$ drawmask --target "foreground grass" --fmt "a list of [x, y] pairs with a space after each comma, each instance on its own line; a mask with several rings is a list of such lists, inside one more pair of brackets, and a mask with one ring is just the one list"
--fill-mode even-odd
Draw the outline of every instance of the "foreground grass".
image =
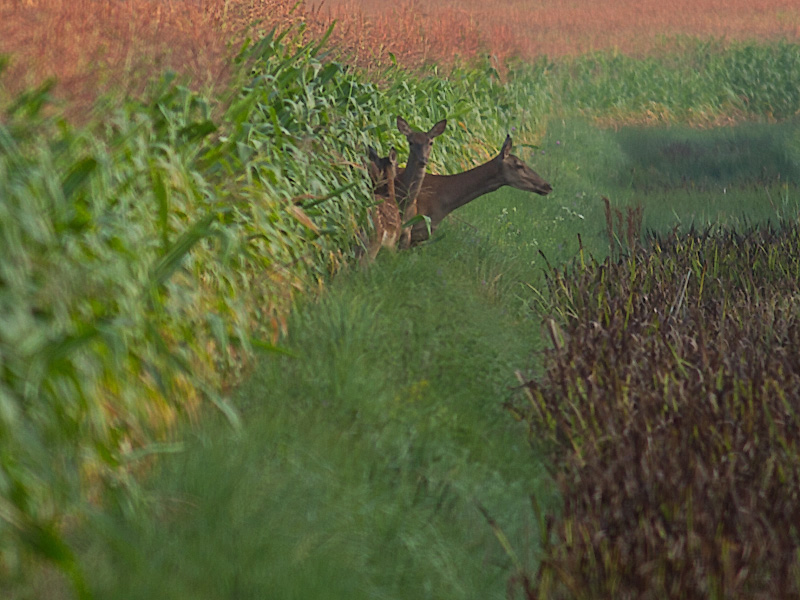
[[547, 506], [553, 502], [551, 486], [517, 426], [500, 407], [515, 385], [514, 370], [530, 366], [532, 322], [525, 319], [483, 279], [503, 272], [503, 254], [474, 246], [465, 251], [462, 236], [454, 236], [400, 256], [383, 255], [368, 272], [353, 271], [342, 276], [328, 293], [296, 310], [285, 345], [291, 356], [265, 356], [253, 379], [239, 392], [237, 402], [246, 426], [236, 435], [225, 427], [203, 427], [182, 455], [164, 458], [150, 485], [154, 501], [147, 512], [113, 522], [109, 546], [90, 550], [104, 566], [95, 568], [97, 597], [131, 598], [262, 598], [265, 594], [277, 598], [502, 598], [515, 566], [478, 507], [484, 507], [518, 554], [519, 567], [531, 568], [540, 534], [527, 518], [531, 493]]

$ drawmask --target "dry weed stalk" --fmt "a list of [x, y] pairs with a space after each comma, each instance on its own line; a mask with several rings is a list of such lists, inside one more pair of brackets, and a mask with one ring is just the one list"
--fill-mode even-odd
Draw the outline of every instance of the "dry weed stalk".
[[[607, 236], [609, 241], [609, 252], [610, 256], [622, 251], [624, 244], [630, 251], [634, 251], [639, 247], [643, 217], [643, 207], [640, 202], [632, 206], [627, 206], [622, 209], [611, 207], [610, 201], [607, 197], [603, 197]], [[616, 233], [614, 224], [616, 219]]]
[[559, 319], [565, 331], [545, 354], [545, 374], [524, 383], [525, 395], [510, 407], [516, 416], [529, 424], [532, 444], [548, 448], [565, 506], [550, 532], [538, 573], [524, 592], [531, 598], [797, 598], [800, 591], [800, 383], [798, 290], [800, 286], [800, 231], [794, 222], [780, 228], [738, 232], [702, 231], [653, 240], [649, 252], [640, 249], [637, 257], [590, 264], [575, 272], [555, 270], [549, 283], [557, 305], [570, 308]]

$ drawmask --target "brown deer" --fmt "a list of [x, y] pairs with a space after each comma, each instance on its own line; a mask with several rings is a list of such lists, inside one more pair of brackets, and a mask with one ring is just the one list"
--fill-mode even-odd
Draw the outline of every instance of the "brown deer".
[[368, 172], [372, 180], [376, 204], [370, 212], [374, 227], [374, 231], [367, 244], [366, 256], [368, 261], [374, 260], [382, 246], [394, 250], [400, 237], [402, 228], [402, 222], [398, 205], [396, 201], [395, 182], [397, 167], [397, 153], [393, 146], [387, 157], [380, 158], [374, 147], [368, 146], [368, 153], [369, 162], [367, 166]]
[[[445, 217], [453, 211], [479, 197], [507, 185], [525, 191], [533, 192], [540, 195], [546, 195], [553, 190], [551, 185], [542, 178], [520, 159], [511, 153], [512, 145], [512, 138], [508, 135], [498, 155], [489, 161], [470, 170], [453, 175], [425, 174], [416, 201], [417, 214], [427, 216], [430, 220], [430, 228], [431, 234]], [[411, 242], [416, 243], [428, 239], [428, 229], [425, 223], [417, 223], [412, 227]], [[397, 181], [409, 177], [401, 170], [397, 176]]]
[[[443, 133], [447, 124], [446, 120], [439, 121], [427, 132], [413, 130], [402, 116], [397, 116], [397, 128], [407, 138], [409, 145], [409, 156], [406, 167], [396, 179], [396, 187], [398, 203], [402, 212], [404, 222], [411, 220], [418, 214], [417, 205], [417, 199], [423, 180], [426, 176], [425, 171], [433, 144], [433, 139]], [[400, 248], [408, 248], [411, 243], [411, 228], [407, 228], [401, 235]]]

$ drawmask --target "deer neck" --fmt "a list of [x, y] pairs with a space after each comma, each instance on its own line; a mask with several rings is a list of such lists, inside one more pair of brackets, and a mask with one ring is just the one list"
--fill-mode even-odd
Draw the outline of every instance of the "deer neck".
[[[483, 195], [494, 191], [508, 184], [503, 174], [502, 167], [496, 158], [462, 173], [451, 175], [427, 175], [424, 180], [417, 203], [417, 212], [430, 218], [431, 231], [435, 230], [444, 218], [449, 214], [460, 207]], [[412, 233], [412, 242], [416, 243], [428, 239], [428, 232], [424, 224], [415, 224]]]
[[398, 204], [403, 208], [414, 202], [419, 194], [425, 175], [425, 164], [411, 156], [410, 157], [405, 169], [402, 173], [399, 173], [396, 179], [396, 188]]
[[442, 181], [436, 198], [431, 199], [434, 203], [438, 204], [436, 212], [443, 217], [462, 206], [483, 195], [497, 190], [507, 184], [500, 167], [494, 159], [488, 162], [461, 173], [442, 177]]
[[391, 203], [396, 203], [396, 197], [395, 176], [389, 176], [386, 186], [387, 188], [387, 196]]

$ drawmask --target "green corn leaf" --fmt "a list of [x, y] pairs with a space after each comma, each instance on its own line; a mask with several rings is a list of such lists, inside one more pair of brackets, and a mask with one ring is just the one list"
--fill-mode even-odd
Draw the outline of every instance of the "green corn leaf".
[[192, 143], [200, 140], [217, 131], [217, 125], [210, 120], [204, 120], [204, 121], [193, 123], [184, 127], [179, 130], [179, 136], [183, 138], [185, 143]]
[[98, 164], [95, 158], [91, 157], [86, 157], [74, 165], [69, 171], [63, 181], [61, 187], [65, 199], [70, 200], [75, 192], [82, 187], [96, 169]]
[[211, 225], [217, 216], [211, 212], [196, 222], [191, 228], [182, 234], [165, 254], [152, 268], [150, 279], [152, 286], [160, 286], [179, 268], [184, 258], [198, 242], [212, 233]]
[[168, 222], [170, 206], [168, 192], [158, 165], [155, 161], [151, 161], [150, 168], [150, 173], [152, 185], [152, 189], [158, 206], [158, 220], [163, 252], [166, 252], [169, 244], [169, 229]]

